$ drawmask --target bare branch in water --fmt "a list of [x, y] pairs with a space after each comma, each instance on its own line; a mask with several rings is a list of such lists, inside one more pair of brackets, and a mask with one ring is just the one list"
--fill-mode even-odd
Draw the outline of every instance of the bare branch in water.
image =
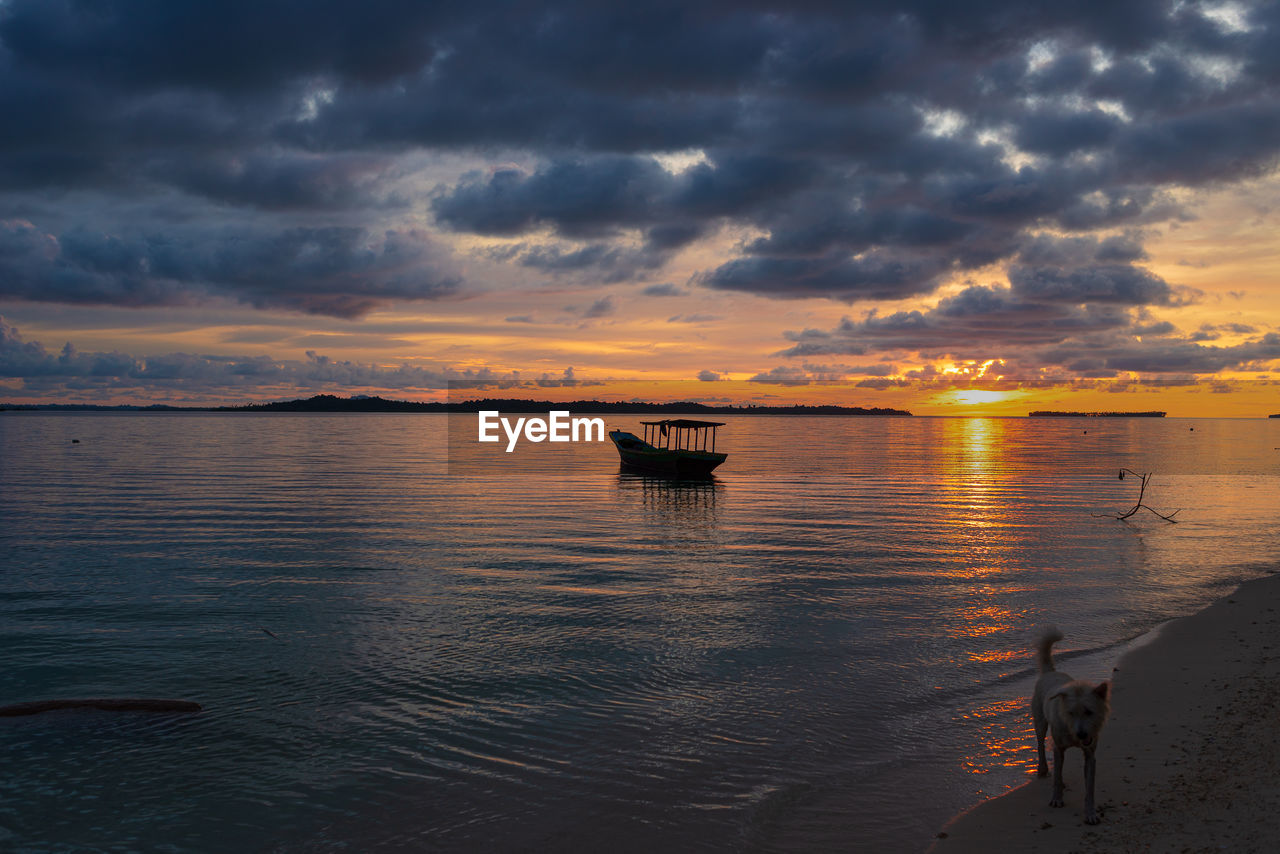
[[1143, 503], [1146, 488], [1151, 477], [1152, 473], [1139, 473], [1130, 469], [1121, 468], [1118, 476], [1120, 480], [1124, 480], [1126, 473], [1140, 477], [1140, 490], [1138, 498], [1133, 508], [1122, 514], [1091, 514], [1095, 517], [1105, 517], [1125, 520], [1132, 516], [1140, 509], [1146, 509], [1155, 515], [1171, 523], [1176, 524], [1175, 515], [1180, 512], [1180, 509], [1166, 515], [1157, 511], [1149, 506]]

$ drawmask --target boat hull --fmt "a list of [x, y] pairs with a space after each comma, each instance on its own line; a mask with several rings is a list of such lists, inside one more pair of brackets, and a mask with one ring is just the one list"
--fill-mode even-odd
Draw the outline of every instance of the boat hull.
[[632, 434], [621, 431], [614, 431], [609, 434], [618, 450], [621, 463], [625, 468], [669, 477], [684, 478], [706, 477], [727, 458], [727, 454], [685, 449], [670, 449], [656, 448], [642, 441]]

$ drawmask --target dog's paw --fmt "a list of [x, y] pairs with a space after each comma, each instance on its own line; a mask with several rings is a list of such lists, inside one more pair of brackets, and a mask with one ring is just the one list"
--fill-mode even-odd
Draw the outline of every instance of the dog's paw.
[[1100, 824], [1101, 818], [1094, 812], [1090, 812], [1085, 817], [1085, 824], [1094, 825]]
[[1049, 807], [1060, 808], [1064, 806], [1064, 800], [1060, 797], [1052, 797], [1049, 803]]
[[1041, 778], [1049, 776], [1049, 772], [1047, 767], [1042, 767], [1037, 769], [1037, 776]]

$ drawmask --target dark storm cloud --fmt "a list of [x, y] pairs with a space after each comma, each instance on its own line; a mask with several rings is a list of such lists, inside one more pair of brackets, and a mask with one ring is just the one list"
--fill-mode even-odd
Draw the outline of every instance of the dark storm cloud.
[[[1186, 217], [1174, 191], [1257, 176], [1275, 167], [1280, 146], [1280, 15], [1272, 3], [1126, 2], [875, 0], [868, 2], [599, 4], [594, 2], [429, 4], [408, 0], [175, 3], [158, 0], [8, 0], [0, 11], [0, 213], [39, 199], [36, 232], [63, 237], [78, 228], [105, 236], [75, 255], [64, 244], [51, 255], [8, 245], [9, 298], [164, 305], [226, 295], [253, 305], [354, 316], [385, 300], [435, 298], [459, 284], [437, 251], [405, 259], [398, 238], [369, 238], [370, 222], [405, 204], [424, 205], [441, 230], [513, 239], [523, 247], [500, 260], [552, 275], [582, 274], [619, 282], [658, 270], [677, 253], [730, 225], [749, 237], [694, 278], [706, 287], [780, 297], [880, 300], [927, 295], [945, 282], [995, 263], [1012, 263], [1010, 283], [1017, 298], [1071, 312], [1177, 302], [1177, 288], [1132, 265], [1144, 258], [1141, 234], [1092, 236]], [[435, 192], [405, 182], [410, 161], [447, 153], [460, 158], [513, 158], [525, 166], [433, 176]], [[1055, 230], [1092, 242], [1093, 258], [1031, 259], [1036, 237]], [[117, 210], [162, 195], [183, 216], [124, 229]], [[220, 238], [241, 210], [275, 217], [265, 237]], [[50, 195], [69, 188], [103, 193], [92, 208]]]
[[1071, 265], [1085, 265], [1099, 263], [1129, 263], [1145, 259], [1147, 255], [1141, 243], [1141, 236], [1135, 232], [1107, 237], [1100, 240], [1094, 237], [1063, 238], [1046, 235], [1038, 235], [1023, 241], [1019, 248], [1018, 259], [1021, 264], [1039, 266], [1051, 265], [1061, 267]]
[[1135, 325], [1132, 329], [1133, 334], [1140, 337], [1161, 336], [1174, 334], [1177, 330], [1173, 324], [1167, 321], [1159, 321], [1151, 323]]
[[1055, 217], [1057, 224], [1068, 231], [1083, 231], [1140, 225], [1171, 220], [1186, 220], [1189, 214], [1168, 193], [1151, 187], [1126, 185], [1103, 188], [1082, 196], [1064, 207]]
[[851, 210], [847, 197], [832, 198], [830, 191], [803, 195], [793, 208], [773, 214], [775, 222], [768, 237], [753, 241], [748, 248], [754, 254], [782, 256], [788, 255], [805, 256], [840, 248], [859, 251], [882, 245], [909, 247], [915, 250], [962, 243], [980, 230], [975, 225], [908, 205], [896, 206], [873, 212]]
[[234, 356], [180, 353], [140, 356], [116, 352], [80, 352], [68, 343], [57, 353], [49, 351], [41, 342], [25, 341], [20, 331], [0, 316], [0, 378], [21, 381], [16, 396], [33, 394], [74, 399], [94, 394], [139, 392], [162, 393], [197, 402], [206, 395], [220, 401], [230, 394], [276, 393], [295, 394], [300, 389], [316, 392], [346, 392], [370, 389], [397, 391], [446, 388], [459, 384], [486, 387], [545, 384], [545, 380], [523, 381], [513, 374], [496, 374], [487, 369], [458, 371], [404, 364], [390, 367], [336, 359], [308, 350], [305, 360], [283, 360], [260, 356]]
[[980, 359], [998, 356], [1003, 348], [1060, 343], [1081, 335], [1128, 326], [1131, 320], [1123, 310], [1109, 306], [1079, 306], [1027, 301], [1008, 288], [971, 286], [958, 294], [941, 300], [935, 308], [925, 311], [902, 311], [883, 316], [873, 312], [860, 322], [846, 318], [833, 331], [811, 330], [786, 335], [796, 343], [781, 355], [808, 356], [823, 354], [863, 354], [880, 351], [925, 351], [942, 355]]
[[[1095, 363], [1110, 371], [1127, 372], [1205, 374], [1228, 369], [1247, 368], [1251, 362], [1272, 360], [1280, 357], [1280, 335], [1269, 333], [1250, 342], [1232, 346], [1206, 346], [1190, 339], [1173, 341], [1144, 342], [1140, 344], [1129, 340], [1122, 340], [1103, 344], [1089, 349], [1085, 357], [1091, 363]], [[1063, 348], [1044, 351], [1041, 356], [1045, 361], [1071, 366], [1082, 361], [1080, 349]]]
[[[1077, 290], [1070, 299], [1050, 299], [1004, 287], [972, 286], [924, 311], [902, 311], [883, 316], [871, 311], [861, 320], [846, 318], [832, 330], [809, 329], [785, 334], [794, 344], [779, 355], [803, 358], [818, 355], [918, 352], [934, 357], [978, 362], [1002, 358], [1030, 372], [1061, 368], [1087, 375], [1107, 377], [1123, 372], [1194, 374], [1248, 368], [1254, 363], [1280, 358], [1280, 337], [1272, 332], [1234, 346], [1204, 346], [1203, 342], [1215, 338], [1201, 330], [1184, 336], [1168, 321], [1148, 322], [1141, 311], [1127, 305], [1131, 300], [1096, 299], [1085, 303]], [[1116, 282], [1103, 276], [1101, 282], [1085, 281], [1085, 290], [1113, 286]], [[1254, 333], [1252, 327], [1231, 324], [1226, 330], [1237, 334]], [[1076, 282], [1051, 282], [1055, 294], [1059, 286], [1070, 289]]]
[[216, 2], [171, 3], [166, 0], [104, 0], [87, 7], [73, 0], [18, 0], [7, 3], [0, 29], [5, 48], [24, 63], [60, 75], [90, 75], [137, 88], [181, 86], [236, 92], [289, 82], [301, 75], [333, 74], [355, 81], [374, 83], [420, 68], [432, 56], [430, 29], [442, 16], [436, 5], [396, 0], [363, 0], [355, 14], [350, 4], [339, 0], [263, 2], [259, 0], [220, 0]]
[[659, 267], [665, 259], [665, 253], [603, 243], [597, 243], [584, 246], [564, 246], [543, 244], [531, 245], [523, 243], [494, 249], [484, 254], [498, 260], [513, 260], [522, 266], [539, 270], [554, 276], [564, 276], [590, 272], [590, 280], [610, 283], [644, 278], [646, 271]]
[[201, 195], [213, 201], [277, 211], [334, 210], [375, 206], [390, 203], [406, 204], [403, 199], [387, 198], [388, 190], [382, 180], [391, 167], [387, 158], [363, 155], [321, 157], [313, 155], [260, 152], [242, 157], [213, 157], [191, 160], [183, 159], [155, 163], [150, 172], [151, 176], [190, 193]]
[[777, 366], [766, 372], [761, 372], [749, 378], [749, 382], [790, 386], [808, 385], [813, 381], [808, 372], [804, 368], [797, 366]]
[[474, 172], [463, 176], [456, 186], [432, 200], [432, 209], [438, 221], [454, 229], [492, 236], [515, 236], [548, 227], [564, 237], [584, 238], [605, 236], [623, 229], [644, 229], [647, 242], [655, 248], [679, 248], [700, 236], [705, 223], [723, 217], [744, 216], [812, 180], [813, 169], [796, 161], [775, 157], [727, 157], [715, 167], [700, 163], [678, 174], [667, 172], [653, 156], [603, 156], [555, 159], [531, 175], [515, 169], [500, 169], [488, 175]]
[[583, 316], [586, 318], [599, 318], [609, 316], [615, 313], [616, 306], [612, 297], [607, 295], [595, 301], [584, 311]]
[[644, 296], [657, 297], [671, 297], [684, 296], [687, 292], [670, 283], [662, 283], [645, 287], [641, 292]]
[[46, 234], [25, 221], [0, 222], [0, 297], [32, 301], [46, 299], [51, 288], [63, 302], [126, 305], [183, 305], [218, 295], [261, 307], [276, 307], [342, 317], [359, 316], [393, 298], [428, 299], [448, 295], [458, 286], [452, 277], [429, 278], [420, 271], [420, 262], [435, 250], [422, 234], [391, 232], [376, 236], [354, 227], [296, 228], [269, 234], [230, 230], [212, 234], [179, 230], [123, 238], [82, 228], [58, 235]]
[[687, 224], [664, 224], [652, 226], [646, 230], [645, 235], [646, 245], [649, 249], [658, 251], [678, 249], [691, 243], [703, 235], [704, 227], [697, 224], [689, 223]]
[[1127, 265], [1112, 264], [1082, 267], [1071, 270], [1015, 265], [1009, 270], [1009, 279], [1014, 293], [1029, 300], [1075, 304], [1083, 303], [1102, 304], [1110, 303], [1126, 305], [1169, 304], [1172, 300], [1172, 293], [1168, 284], [1150, 272]]
[[945, 269], [928, 258], [909, 255], [874, 254], [853, 258], [833, 252], [824, 257], [806, 258], [768, 256], [743, 258], [728, 262], [700, 280], [702, 284], [716, 289], [745, 291], [787, 298], [830, 297], [852, 302], [859, 299], [894, 299], [931, 292]]
[[1117, 140], [1116, 163], [1131, 179], [1158, 184], [1198, 186], [1213, 182], [1252, 177], [1274, 168], [1280, 151], [1280, 103], [1251, 101], [1247, 103], [1217, 106], [1187, 115], [1163, 117], [1132, 128]]
[[905, 384], [902, 379], [888, 379], [898, 372], [898, 367], [888, 363], [855, 366], [806, 363], [801, 366], [778, 366], [749, 378], [750, 382], [791, 386], [796, 385], [842, 383], [857, 377], [869, 378], [855, 382], [856, 387], [884, 388]]
[[670, 186], [667, 174], [652, 158], [604, 157], [588, 161], [576, 160], [556, 161], [531, 176], [514, 169], [499, 170], [488, 176], [478, 173], [465, 174], [457, 186], [431, 203], [438, 221], [458, 230], [497, 236], [520, 235], [547, 225], [568, 237], [595, 237], [624, 226], [636, 226], [652, 223]]

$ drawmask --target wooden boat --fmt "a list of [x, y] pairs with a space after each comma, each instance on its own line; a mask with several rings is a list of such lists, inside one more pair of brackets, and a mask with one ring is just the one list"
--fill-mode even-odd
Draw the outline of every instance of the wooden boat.
[[644, 421], [645, 435], [643, 439], [629, 432], [614, 429], [608, 435], [617, 447], [623, 467], [666, 476], [682, 478], [706, 477], [727, 458], [727, 454], [715, 452], [716, 429], [725, 423], [684, 419], [668, 419], [659, 421]]

